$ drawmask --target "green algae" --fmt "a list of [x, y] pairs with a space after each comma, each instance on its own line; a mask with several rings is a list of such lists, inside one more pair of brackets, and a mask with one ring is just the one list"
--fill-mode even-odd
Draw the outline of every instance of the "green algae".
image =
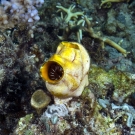
[[[96, 89], [95, 91], [99, 93], [94, 93], [103, 98], [107, 95], [109, 87], [113, 87], [112, 94], [112, 99], [118, 101], [122, 102], [123, 100], [128, 98], [128, 96], [135, 92], [135, 80], [131, 78], [131, 74], [124, 72], [118, 70], [114, 68], [108, 71], [106, 71], [99, 67], [93, 65], [89, 73], [89, 84], [91, 89], [95, 89]], [[95, 88], [95, 84], [97, 87]]]
[[25, 132], [25, 135], [27, 135], [29, 132], [30, 134], [31, 135], [33, 134], [32, 131], [28, 130], [28, 127], [33, 117], [33, 114], [28, 114], [24, 117], [20, 118], [19, 122], [18, 120], [18, 125], [15, 131], [15, 134], [19, 135], [23, 135]]

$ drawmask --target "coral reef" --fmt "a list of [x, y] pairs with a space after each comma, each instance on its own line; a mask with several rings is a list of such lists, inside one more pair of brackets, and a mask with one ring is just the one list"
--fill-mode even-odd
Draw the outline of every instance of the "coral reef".
[[[133, 120], [135, 119], [135, 115], [134, 112], [135, 114], [135, 109], [131, 106], [127, 104], [126, 103], [121, 106], [118, 106], [112, 103], [111, 106], [112, 104], [112, 109], [114, 110], [118, 109], [122, 109], [124, 113], [122, 115], [126, 114], [128, 116], [126, 125], [129, 127], [131, 127], [132, 123], [133, 125]], [[120, 117], [119, 115], [118, 117]]]
[[34, 1], [30, 0], [25, 0], [24, 2], [20, 0], [12, 0], [10, 1], [4, 0], [1, 1], [0, 10], [1, 15], [0, 18], [0, 28], [3, 29], [8, 28], [12, 28], [16, 26], [14, 25], [18, 25], [18, 24], [23, 22], [28, 24], [29, 26], [33, 26], [34, 22], [39, 20], [40, 18], [38, 14], [37, 6], [38, 7], [40, 7], [44, 2], [44, 0], [38, 0]]
[[[38, 73], [39, 69], [39, 63], [44, 61], [44, 57], [42, 56], [44, 56], [41, 50], [36, 44], [36, 42], [33, 42], [33, 38], [29, 22], [24, 23], [21, 19], [20, 17], [19, 20], [14, 22], [13, 20], [6, 20], [10, 22], [4, 25], [2, 20], [0, 20], [0, 28], [1, 26], [0, 33], [0, 64], [1, 62], [0, 69], [1, 72], [0, 77], [0, 99], [1, 103], [0, 110], [0, 129], [2, 134], [4, 135], [9, 134], [13, 131], [13, 127], [17, 122], [17, 118], [19, 118], [23, 116], [29, 112], [31, 110], [29, 102], [31, 95], [41, 83], [37, 81], [41, 79]], [[0, 6], [3, 11], [4, 9], [4, 12], [0, 15], [8, 15], [8, 19], [12, 19], [14, 18], [10, 16], [12, 15], [16, 15], [15, 13], [10, 15], [8, 9], [12, 9], [12, 7], [8, 7], [11, 5], [11, 2], [21, 3], [21, 1], [1, 1], [4, 2]], [[25, 8], [23, 7], [23, 11], [25, 12]], [[10, 4], [8, 5], [6, 7], [6, 4]], [[20, 12], [18, 11], [18, 16]], [[11, 27], [9, 26], [12, 25]]]
[[[89, 135], [93, 134], [98, 135], [102, 134], [109, 135], [135, 135], [135, 129], [134, 123], [135, 99], [135, 45], [134, 47], [135, 39], [135, 9], [134, 11], [135, 1], [106, 0], [102, 1], [96, 0], [48, 0], [1, 0], [0, 3], [0, 82], [0, 134], [5, 135], [64, 135], [62, 134], [70, 135], [74, 134]], [[40, 76], [40, 68], [44, 62], [47, 62], [54, 54], [59, 44], [64, 41], [65, 43], [77, 42], [84, 47], [91, 58], [91, 67], [88, 71], [88, 86], [82, 89], [80, 97], [65, 98], [63, 104], [55, 104], [59, 99], [59, 97], [54, 97], [47, 89], [44, 82]], [[52, 100], [44, 106], [38, 114], [36, 109], [32, 107], [30, 102], [33, 94], [40, 89], [49, 97], [47, 101]], [[38, 96], [37, 100], [42, 102]], [[69, 52], [70, 56], [73, 53]]]
[[[65, 28], [65, 30], [62, 37], [59, 36], [60, 39], [63, 40], [67, 39], [69, 35], [73, 32], [76, 32], [77, 34], [77, 38], [79, 43], [82, 39], [82, 29], [86, 32], [88, 32], [88, 35], [93, 38], [99, 40], [102, 47], [103, 48], [104, 48], [104, 44], [107, 44], [113, 47], [119, 51], [125, 56], [127, 56], [128, 52], [124, 49], [118, 45], [118, 44], [111, 40], [106, 37], [100, 37], [102, 36], [98, 33], [95, 33], [91, 25], [90, 19], [86, 16], [84, 16], [83, 12], [78, 12], [72, 13], [72, 11], [74, 8], [73, 6], [69, 7], [69, 9], [67, 9], [61, 6], [58, 6], [56, 7], [61, 9], [57, 11], [61, 11], [61, 10], [66, 12], [67, 14], [67, 15], [64, 19], [62, 14], [61, 18], [67, 23], [68, 22], [73, 18], [71, 17], [78, 18], [79, 15], [84, 17], [82, 18], [84, 19], [78, 20], [78, 21], [76, 24], [74, 20], [70, 22], [70, 23], [69, 27]], [[86, 21], [87, 27], [84, 26], [84, 25]]]

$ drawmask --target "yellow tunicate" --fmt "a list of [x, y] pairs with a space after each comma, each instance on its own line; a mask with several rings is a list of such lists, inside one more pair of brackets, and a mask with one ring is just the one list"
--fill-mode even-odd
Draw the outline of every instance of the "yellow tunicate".
[[76, 96], [80, 96], [84, 88], [84, 87], [88, 85], [88, 75], [87, 75], [90, 65], [90, 58], [86, 50], [81, 44], [74, 42], [61, 42], [58, 47], [55, 54], [46, 62], [41, 66], [40, 71], [41, 76], [46, 83], [46, 86], [49, 92], [54, 96], [60, 98], [67, 98]]

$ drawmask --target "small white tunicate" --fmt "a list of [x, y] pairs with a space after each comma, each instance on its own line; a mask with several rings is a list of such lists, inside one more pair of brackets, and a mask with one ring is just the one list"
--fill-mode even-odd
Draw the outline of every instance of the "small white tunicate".
[[130, 127], [132, 126], [133, 119], [134, 119], [131, 113], [126, 113], [128, 116], [127, 122], [127, 126]]
[[25, 20], [28, 20], [29, 17], [28, 14], [23, 15], [25, 16]]
[[10, 13], [13, 13], [14, 12], [12, 8], [10, 11]]
[[29, 15], [32, 11], [31, 9], [28, 9], [28, 10]]
[[8, 22], [9, 21], [5, 20], [4, 19], [3, 24], [8, 24]]
[[33, 20], [34, 19], [30, 18], [29, 17], [28, 22], [33, 22]]
[[24, 14], [20, 14], [20, 18], [25, 18], [25, 15]]
[[52, 124], [56, 124], [58, 121], [58, 116], [57, 115], [53, 115], [50, 120], [51, 120]]
[[23, 9], [23, 6], [22, 5], [19, 5], [18, 9], [21, 9], [19, 10]]
[[37, 21], [41, 18], [37, 15], [33, 17], [35, 18], [34, 19]]
[[18, 6], [15, 2], [12, 6], [12, 8], [14, 11], [18, 9], [19, 5]]
[[32, 17], [38, 14], [38, 12], [35, 8], [34, 11], [33, 9], [30, 15], [32, 16]]
[[98, 99], [99, 104], [104, 108], [108, 107], [106, 106], [110, 104], [109, 101], [110, 100], [104, 99]]

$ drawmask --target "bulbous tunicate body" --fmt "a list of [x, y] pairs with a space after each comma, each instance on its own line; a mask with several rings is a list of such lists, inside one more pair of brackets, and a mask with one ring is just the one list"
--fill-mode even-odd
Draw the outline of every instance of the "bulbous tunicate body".
[[90, 58], [86, 50], [81, 44], [74, 42], [61, 42], [58, 47], [55, 54], [46, 62], [41, 66], [40, 70], [41, 76], [46, 82], [46, 86], [48, 90], [54, 96], [60, 98], [64, 98], [75, 97], [80, 96], [84, 88], [84, 87], [88, 85], [88, 73], [90, 65]]

